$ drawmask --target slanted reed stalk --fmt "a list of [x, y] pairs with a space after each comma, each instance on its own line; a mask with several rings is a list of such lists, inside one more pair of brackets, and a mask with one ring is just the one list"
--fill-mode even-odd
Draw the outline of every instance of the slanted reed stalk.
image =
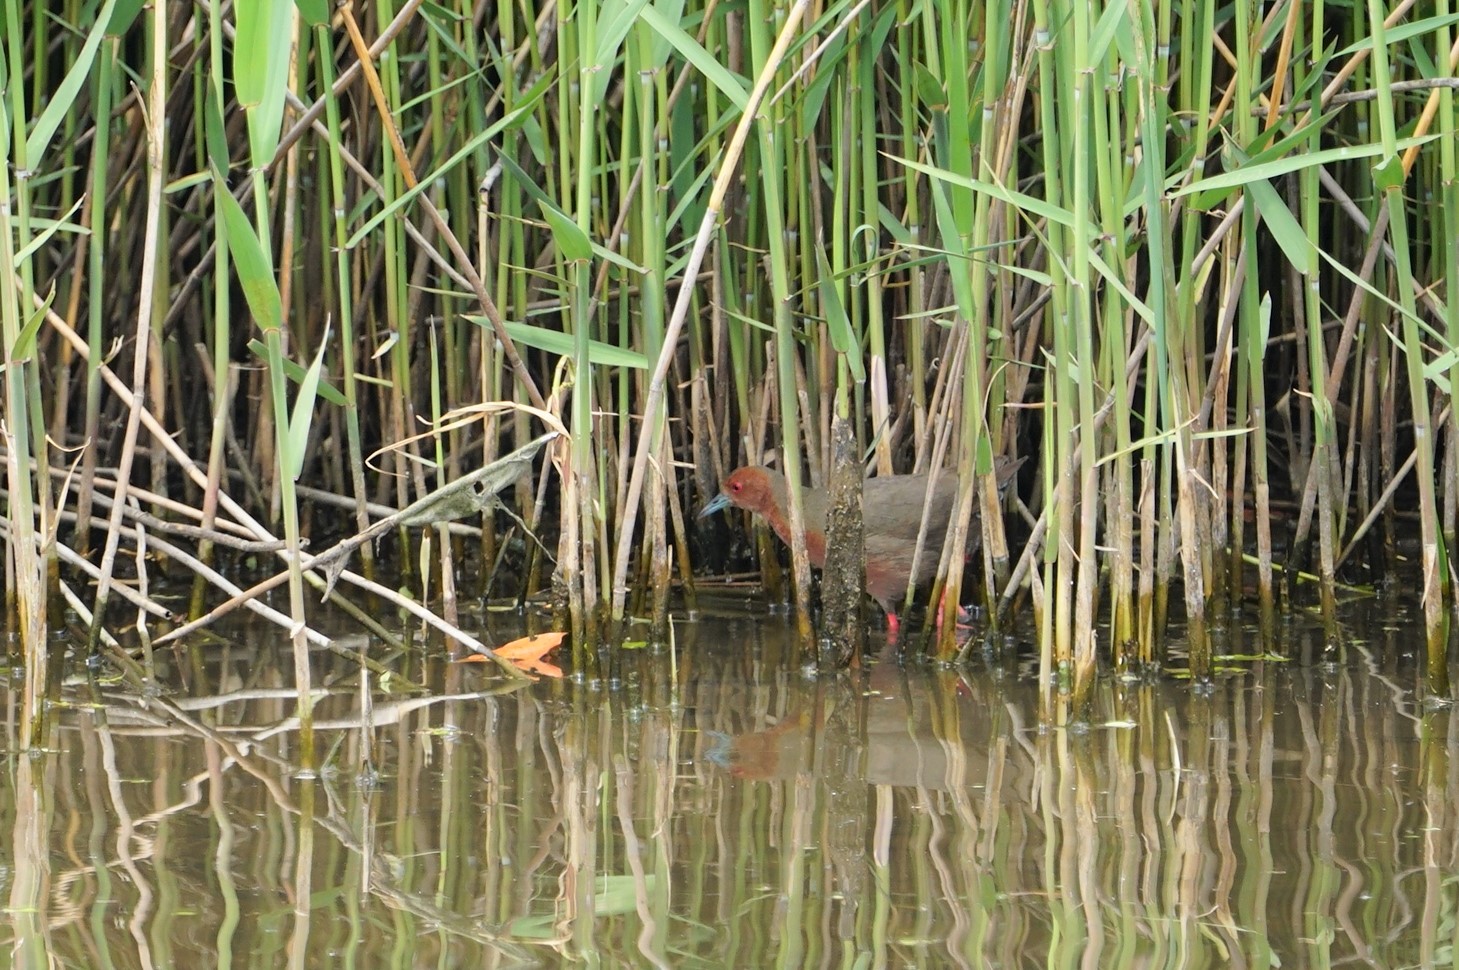
[[[5, 2], [7, 168], [0, 175], [0, 251], [15, 269], [0, 283], [8, 546], [22, 650], [40, 661], [50, 590], [97, 578], [96, 642], [120, 629], [108, 595], [162, 547], [169, 518], [190, 527], [191, 615], [205, 624], [234, 608], [227, 576], [244, 555], [281, 564], [253, 593], [288, 582], [300, 709], [307, 718], [312, 620], [302, 584], [330, 585], [303, 545], [396, 522], [387, 545], [361, 548], [363, 577], [342, 565], [330, 597], [366, 617], [398, 586], [413, 615], [460, 640], [481, 595], [522, 603], [546, 590], [570, 627], [577, 670], [623, 639], [665, 639], [667, 619], [696, 570], [757, 571], [778, 596], [779, 544], [718, 543], [746, 520], [699, 524], [694, 515], [734, 466], [770, 462], [809, 486], [829, 483], [839, 420], [869, 474], [935, 470], [963, 486], [947, 543], [917, 553], [940, 561], [940, 588], [908, 592], [950, 618], [957, 595], [978, 587], [994, 621], [1027, 632], [1019, 606], [1031, 604], [1049, 717], [1080, 716], [1101, 662], [1208, 677], [1220, 666], [1207, 633], [1247, 606], [1257, 611], [1264, 650], [1282, 650], [1279, 607], [1317, 603], [1338, 651], [1342, 600], [1406, 570], [1429, 623], [1426, 689], [1445, 697], [1448, 554], [1459, 528], [1459, 421], [1448, 404], [1459, 367], [1454, 2], [1344, 7], [1154, 0], [1123, 4], [1038, 0], [807, 3], [598, 0], [586, 5], [244, 3], [147, 6]], [[462, 526], [387, 517], [563, 425], [462, 542]], [[798, 629], [812, 639], [811, 578], [801, 542], [790, 559]], [[990, 474], [997, 455], [1032, 456], [1003, 507]], [[46, 439], [79, 452], [78, 474], [61, 501], [65, 459]], [[979, 584], [963, 561], [973, 536], [983, 539]], [[944, 621], [936, 653], [954, 656], [953, 625]], [[138, 526], [130, 492], [155, 520]], [[1165, 652], [1175, 623], [1185, 650]], [[1411, 528], [1421, 555], [1402, 557]]]

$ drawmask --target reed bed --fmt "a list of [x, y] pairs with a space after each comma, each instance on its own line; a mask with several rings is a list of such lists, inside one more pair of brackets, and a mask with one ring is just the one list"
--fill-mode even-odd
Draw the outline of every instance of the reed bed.
[[[58, 8], [5, 0], [5, 109], [3, 338], [9, 616], [39, 684], [63, 592], [91, 616], [93, 650], [125, 624], [117, 582], [145, 580], [152, 521], [195, 527], [164, 560], [197, 576], [191, 618], [247, 596], [220, 578], [246, 554], [222, 540], [244, 538], [286, 585], [305, 747], [309, 744], [309, 583], [368, 618], [379, 595], [403, 583], [413, 608], [456, 637], [460, 596], [553, 597], [562, 607], [579, 669], [592, 669], [638, 617], [662, 640], [675, 594], [693, 603], [695, 574], [725, 568], [726, 531], [692, 518], [733, 466], [775, 460], [793, 482], [828, 484], [838, 421], [875, 474], [945, 467], [967, 485], [944, 556], [945, 584], [962, 587], [966, 536], [982, 532], [980, 595], [995, 626], [1032, 607], [1050, 716], [1082, 716], [1101, 664], [1134, 671], [1162, 666], [1168, 618], [1184, 616], [1193, 681], [1212, 676], [1209, 624], [1250, 603], [1268, 631], [1295, 598], [1332, 610], [1339, 597], [1397, 578], [1420, 589], [1428, 628], [1426, 690], [1446, 699], [1458, 422], [1448, 402], [1459, 368], [1459, 191], [1455, 155], [1456, 18], [1451, 5], [1076, 4], [1060, 0], [740, 4], [590, 0], [574, 5], [202, 2], [190, 5], [68, 0]], [[752, 533], [767, 584], [787, 587], [804, 640], [815, 639], [804, 549], [783, 578], [764, 530]], [[493, 479], [467, 503], [440, 504], [441, 489], [514, 451], [533, 474]], [[384, 576], [371, 541], [381, 508], [435, 508], [387, 527], [402, 576]], [[1005, 520], [992, 484], [996, 454], [1031, 455]], [[353, 535], [361, 572], [325, 573], [308, 550]], [[133, 625], [146, 643], [161, 621], [143, 610]], [[954, 657], [951, 622], [928, 649]]]

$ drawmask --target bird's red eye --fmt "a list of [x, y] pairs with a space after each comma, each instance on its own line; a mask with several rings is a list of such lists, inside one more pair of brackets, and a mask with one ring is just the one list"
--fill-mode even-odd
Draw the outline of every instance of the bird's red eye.
[[731, 484], [732, 490], [737, 492], [742, 489], [742, 483], [736, 482]]

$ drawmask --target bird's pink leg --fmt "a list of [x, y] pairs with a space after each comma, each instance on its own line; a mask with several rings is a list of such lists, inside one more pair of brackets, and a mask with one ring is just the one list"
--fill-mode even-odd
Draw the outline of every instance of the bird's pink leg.
[[[957, 616], [955, 622], [955, 628], [959, 630], [971, 630], [971, 616], [966, 609], [961, 606], [961, 604], [957, 604]], [[937, 612], [937, 622], [940, 628], [941, 619], [943, 615], [943, 609], [940, 608]], [[944, 607], [948, 597], [952, 594], [944, 590], [943, 599]]]

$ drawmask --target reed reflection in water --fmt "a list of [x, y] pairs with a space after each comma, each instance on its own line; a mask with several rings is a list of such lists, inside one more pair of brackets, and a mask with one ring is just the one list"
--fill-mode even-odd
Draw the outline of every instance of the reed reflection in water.
[[[1097, 722], [1087, 730], [1039, 729], [1037, 697], [1016, 657], [984, 661], [966, 674], [882, 662], [864, 674], [804, 676], [778, 623], [722, 619], [681, 627], [677, 685], [663, 653], [628, 651], [613, 691], [546, 682], [519, 694], [489, 695], [490, 674], [435, 658], [413, 671], [437, 692], [427, 698], [375, 693], [372, 727], [362, 726], [355, 666], [327, 652], [317, 657], [321, 751], [334, 745], [330, 767], [314, 780], [299, 777], [292, 760], [290, 665], [272, 642], [212, 651], [161, 699], [76, 681], [65, 689], [48, 750], [35, 757], [17, 754], [12, 729], [3, 815], [7, 942], [15, 966], [447, 967], [468, 966], [879, 967], [1451, 965], [1456, 939], [1459, 732], [1450, 710], [1424, 711], [1412, 691], [1421, 628], [1393, 610], [1365, 627], [1338, 664], [1308, 663], [1318, 641], [1291, 634], [1296, 663], [1247, 663], [1204, 697], [1179, 684], [1102, 682]], [[366, 739], [376, 753], [377, 784], [361, 784]]]

